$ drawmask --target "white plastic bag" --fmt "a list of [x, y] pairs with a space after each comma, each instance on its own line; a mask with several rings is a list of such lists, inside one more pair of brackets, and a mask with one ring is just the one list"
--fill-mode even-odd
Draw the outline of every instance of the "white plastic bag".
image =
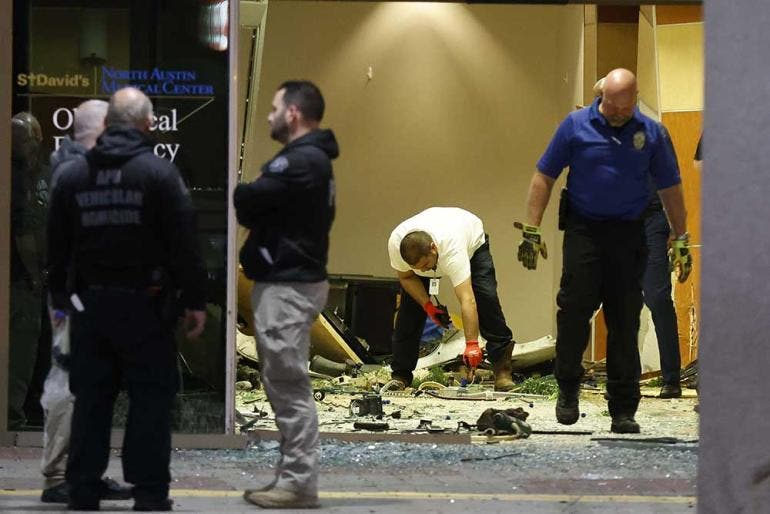
[[59, 360], [61, 355], [68, 356], [70, 345], [70, 320], [67, 315], [62, 319], [55, 320], [53, 313], [49, 308], [49, 312], [52, 322], [52, 351], [51, 366], [44, 384], [44, 391], [40, 401], [44, 410], [47, 411], [60, 402], [65, 401], [72, 401], [73, 398], [69, 389], [69, 372], [60, 365]]

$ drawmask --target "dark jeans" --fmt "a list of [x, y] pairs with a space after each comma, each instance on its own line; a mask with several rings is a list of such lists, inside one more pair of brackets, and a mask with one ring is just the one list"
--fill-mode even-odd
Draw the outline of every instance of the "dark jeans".
[[671, 277], [668, 258], [668, 240], [670, 233], [669, 224], [664, 211], [660, 209], [649, 214], [645, 220], [645, 232], [648, 251], [647, 264], [644, 274], [643, 281], [644, 302], [651, 311], [659, 348], [661, 369], [664, 383], [669, 384], [678, 384], [680, 380], [681, 361], [678, 336], [678, 330], [676, 312], [672, 298]]
[[593, 222], [572, 217], [567, 220], [563, 246], [563, 269], [557, 301], [557, 338], [555, 375], [562, 390], [576, 392], [584, 372], [582, 357], [589, 339], [591, 317], [602, 303], [607, 329], [607, 390], [609, 397], [608, 408], [612, 417], [622, 414], [634, 415], [640, 398], [639, 381], [641, 368], [638, 347], [638, 334], [642, 301], [641, 279], [645, 264], [646, 249], [642, 221]]
[[108, 464], [110, 435], [114, 401], [121, 384], [126, 384], [129, 401], [129, 409], [123, 444], [122, 459], [125, 481], [135, 484], [135, 498], [150, 501], [162, 500], [168, 496], [172, 406], [178, 383], [175, 346], [169, 326], [160, 321], [157, 300], [144, 292], [105, 289], [85, 291], [80, 295], [86, 310], [82, 313], [76, 313], [72, 316], [70, 390], [75, 396], [70, 449], [66, 474], [72, 500], [78, 504], [98, 503], [100, 479]]
[[[470, 259], [471, 275], [471, 284], [476, 301], [480, 332], [487, 341], [486, 349], [491, 361], [495, 362], [503, 351], [513, 340], [512, 332], [507, 325], [499, 302], [494, 264], [489, 247], [489, 239], [487, 235], [486, 241], [474, 254]], [[427, 316], [421, 305], [419, 305], [402, 288], [401, 293], [401, 304], [397, 314], [392, 342], [393, 348], [392, 375], [407, 380], [409, 384], [419, 356], [419, 343]], [[420, 277], [427, 292], [429, 278]]]

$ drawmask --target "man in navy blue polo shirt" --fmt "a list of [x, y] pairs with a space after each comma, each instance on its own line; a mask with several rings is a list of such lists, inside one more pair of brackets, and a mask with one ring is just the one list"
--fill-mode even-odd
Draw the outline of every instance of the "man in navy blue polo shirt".
[[637, 89], [635, 75], [627, 69], [615, 69], [605, 79], [603, 94], [588, 107], [572, 113], [562, 122], [537, 166], [527, 197], [527, 222], [523, 227], [523, 239], [519, 249], [519, 259], [527, 269], [535, 269], [538, 254], [546, 254], [539, 227], [555, 181], [565, 167], [569, 167], [566, 194], [559, 218], [565, 230], [563, 249], [563, 269], [557, 301], [557, 349], [555, 373], [560, 390], [556, 408], [557, 422], [569, 425], [580, 419], [578, 402], [580, 381], [583, 374], [582, 355], [589, 340], [591, 315], [603, 304], [607, 330], [607, 387], [609, 412], [612, 418], [611, 431], [619, 433], [637, 433], [640, 429], [634, 418], [639, 402], [640, 361], [637, 342], [642, 299], [641, 281], [646, 259], [643, 213], [649, 202], [648, 180], [652, 179], [668, 216], [675, 238], [672, 255], [673, 263], [684, 268], [692, 264], [687, 249], [686, 215], [678, 169], [666, 131], [655, 121], [641, 114], [636, 107]]

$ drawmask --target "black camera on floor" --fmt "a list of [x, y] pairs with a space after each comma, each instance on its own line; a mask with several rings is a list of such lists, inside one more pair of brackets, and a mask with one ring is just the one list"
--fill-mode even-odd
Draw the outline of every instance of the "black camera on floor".
[[352, 399], [349, 406], [349, 411], [352, 416], [365, 416], [369, 415], [374, 416], [382, 416], [383, 412], [382, 399], [380, 395], [372, 393], [366, 393], [360, 398]]

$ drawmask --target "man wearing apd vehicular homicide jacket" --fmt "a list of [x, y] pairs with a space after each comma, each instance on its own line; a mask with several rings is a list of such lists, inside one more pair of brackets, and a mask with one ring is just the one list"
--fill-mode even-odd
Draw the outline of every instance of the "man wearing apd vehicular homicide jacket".
[[70, 450], [66, 473], [70, 509], [98, 511], [101, 494], [101, 477], [108, 463], [113, 404], [121, 383], [125, 382], [130, 401], [122, 457], [125, 481], [134, 484], [134, 510], [172, 510], [168, 496], [170, 477], [171, 411], [178, 384], [173, 319], [166, 319], [162, 310], [163, 297], [178, 289], [185, 312], [185, 327], [188, 338], [195, 338], [205, 329], [205, 269], [196, 247], [191, 198], [174, 164], [153, 155], [153, 143], [147, 136], [154, 115], [150, 99], [136, 88], [123, 88], [111, 97], [105, 120], [106, 129], [84, 159], [73, 161], [58, 177], [53, 187], [48, 229], [51, 303], [54, 309], [71, 313], [70, 391], [75, 395]]

